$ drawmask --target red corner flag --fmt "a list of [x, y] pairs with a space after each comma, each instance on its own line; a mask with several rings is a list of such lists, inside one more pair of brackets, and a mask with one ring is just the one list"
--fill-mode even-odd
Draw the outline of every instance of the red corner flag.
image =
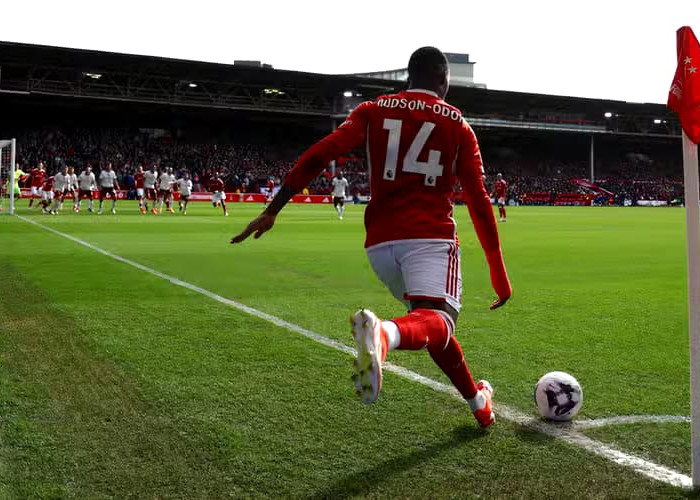
[[696, 144], [700, 143], [700, 45], [691, 28], [686, 26], [681, 28], [677, 31], [677, 53], [678, 61], [675, 76], [669, 94], [667, 106], [678, 114], [683, 129], [692, 142]]

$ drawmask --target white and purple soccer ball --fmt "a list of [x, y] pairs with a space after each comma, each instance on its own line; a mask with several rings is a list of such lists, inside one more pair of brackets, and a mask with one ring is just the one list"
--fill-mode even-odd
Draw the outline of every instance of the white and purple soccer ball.
[[546, 374], [540, 378], [535, 387], [535, 402], [541, 415], [547, 419], [557, 421], [568, 421], [577, 414], [582, 405], [583, 399], [583, 392], [581, 386], [575, 378], [566, 372], [554, 371]]

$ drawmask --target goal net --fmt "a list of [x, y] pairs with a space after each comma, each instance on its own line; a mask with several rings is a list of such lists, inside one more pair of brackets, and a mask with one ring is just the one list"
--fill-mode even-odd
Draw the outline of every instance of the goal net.
[[0, 212], [14, 214], [14, 208], [15, 196], [19, 199], [19, 192], [14, 188], [18, 185], [14, 181], [14, 168], [16, 156], [16, 144], [15, 139], [5, 140], [0, 140]]

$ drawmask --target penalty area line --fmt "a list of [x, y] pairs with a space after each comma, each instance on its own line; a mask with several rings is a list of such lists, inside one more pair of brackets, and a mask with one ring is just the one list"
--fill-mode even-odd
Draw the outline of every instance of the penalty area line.
[[[493, 408], [500, 417], [575, 446], [579, 447], [619, 465], [629, 468], [651, 479], [679, 487], [692, 488], [691, 477], [664, 466], [625, 452], [590, 438], [572, 429], [572, 425], [562, 426], [545, 422], [503, 404], [496, 404]], [[318, 343], [332, 348], [352, 356], [356, 355], [356, 350], [344, 344], [307, 329], [179, 279], [110, 252], [90, 243], [42, 224], [26, 217], [14, 215], [19, 219], [122, 263], [163, 279], [173, 284], [198, 293], [218, 302], [308, 338]], [[449, 394], [466, 404], [461, 396], [453, 387], [392, 363], [385, 363], [383, 369], [401, 377], [428, 387], [436, 391]]]

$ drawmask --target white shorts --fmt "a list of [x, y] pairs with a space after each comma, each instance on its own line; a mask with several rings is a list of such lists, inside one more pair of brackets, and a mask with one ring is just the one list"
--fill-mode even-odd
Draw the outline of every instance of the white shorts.
[[137, 195], [137, 197], [144, 197], [145, 192], [144, 189], [145, 188], [138, 188], [136, 189]]
[[41, 194], [41, 199], [45, 201], [49, 201], [53, 199], [54, 195], [53, 191], [43, 191], [42, 189]]
[[498, 197], [497, 203], [500, 205], [505, 205], [506, 203], [506, 198], [504, 197], [500, 197], [499, 199]]
[[376, 275], [399, 301], [409, 308], [411, 300], [434, 300], [445, 302], [457, 311], [461, 310], [462, 281], [460, 260], [461, 252], [456, 242], [448, 240], [422, 240], [407, 240], [384, 243], [366, 249], [370, 263]]
[[40, 196], [42, 191], [41, 190], [39, 186], [31, 186], [30, 190], [30, 194], [32, 197], [36, 196]]
[[226, 200], [226, 196], [225, 192], [221, 191], [217, 191], [213, 193], [212, 202], [215, 203], [221, 202]]

